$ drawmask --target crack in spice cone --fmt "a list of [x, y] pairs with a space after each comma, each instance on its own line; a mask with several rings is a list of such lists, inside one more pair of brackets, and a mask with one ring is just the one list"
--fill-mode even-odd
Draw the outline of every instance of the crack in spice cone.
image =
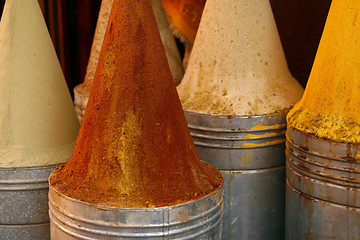
[[189, 132], [168, 64], [152, 10], [150, 1], [114, 0], [88, 104], [72, 157], [67, 163], [56, 170], [50, 178], [50, 184], [61, 193], [69, 197], [82, 201], [99, 205], [135, 208], [169, 206], [201, 198], [217, 189], [224, 183], [220, 171], [213, 166], [199, 160]]

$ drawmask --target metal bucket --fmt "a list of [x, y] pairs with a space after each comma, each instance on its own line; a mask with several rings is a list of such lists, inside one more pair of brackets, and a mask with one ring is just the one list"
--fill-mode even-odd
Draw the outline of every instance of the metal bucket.
[[185, 116], [199, 155], [200, 159], [210, 163], [220, 169], [224, 177], [224, 210], [222, 235], [224, 239], [238, 240], [243, 239], [284, 239], [285, 185], [285, 132], [286, 128], [285, 113], [266, 115], [244, 116], [215, 116], [185, 111]]
[[87, 239], [151, 239], [192, 239], [217, 240], [221, 239], [221, 230], [223, 199], [223, 190], [222, 186], [212, 193], [200, 199], [182, 204], [165, 207], [136, 209], [130, 208], [119, 208], [98, 206], [79, 201], [65, 196], [50, 186], [49, 199], [51, 239], [56, 240]]
[[48, 166], [32, 167], [10, 168], [0, 168], [0, 239], [22, 240], [31, 239], [49, 239], [50, 237], [48, 207], [48, 178], [51, 172], [54, 171], [57, 165], [52, 165]]
[[360, 144], [342, 143], [319, 138], [299, 131], [289, 127], [287, 134], [286, 150], [287, 158], [286, 219], [286, 239], [292, 240], [303, 239], [341, 239], [354, 240], [360, 238], [360, 161], [356, 156], [360, 151]]

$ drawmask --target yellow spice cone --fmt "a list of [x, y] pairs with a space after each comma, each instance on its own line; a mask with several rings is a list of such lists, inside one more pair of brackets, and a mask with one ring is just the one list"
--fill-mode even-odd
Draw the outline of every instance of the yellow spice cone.
[[288, 125], [303, 132], [315, 134], [316, 136], [330, 139], [336, 141], [341, 141], [359, 143], [360, 139], [360, 59], [360, 1], [340, 0], [333, 0], [313, 66], [306, 88], [303, 98], [295, 106], [289, 113], [287, 119]]
[[0, 107], [0, 167], [30, 167], [62, 163], [68, 160], [73, 150], [79, 126], [68, 89], [57, 57], [37, 0], [7, 0], [5, 6], [0, 25], [0, 93], [1, 102]]
[[190, 111], [218, 115], [254, 115], [281, 112], [293, 106], [301, 97], [303, 90], [299, 83], [294, 79], [288, 69], [269, 1], [265, 0], [207, 0], [186, 72], [178, 90], [184, 109]]

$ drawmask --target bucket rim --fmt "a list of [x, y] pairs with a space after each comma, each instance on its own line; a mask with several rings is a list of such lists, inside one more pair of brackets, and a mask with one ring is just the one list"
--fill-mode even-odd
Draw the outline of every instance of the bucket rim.
[[184, 109], [184, 112], [189, 114], [194, 115], [212, 118], [229, 119], [249, 119], [266, 118], [278, 116], [283, 115], [287, 115], [287, 114], [289, 111], [289, 109], [285, 109], [287, 110], [277, 112], [260, 114], [252, 115], [218, 115], [206, 113], [197, 112]]
[[20, 170], [24, 171], [29, 170], [39, 170], [55, 168], [63, 164], [64, 163], [57, 163], [59, 164], [44, 165], [38, 166], [34, 166], [18, 167], [0, 167], [0, 171], [9, 171]]
[[200, 198], [192, 200], [187, 202], [176, 204], [170, 206], [156, 207], [146, 208], [148, 207], [138, 208], [121, 207], [107, 206], [94, 203], [90, 203], [73, 198], [61, 193], [55, 188], [52, 186], [51, 181], [51, 176], [52, 178], [54, 172], [52, 172], [49, 177], [48, 179], [49, 185], [49, 195], [52, 190], [56, 194], [66, 199], [67, 200], [75, 202], [79, 204], [82, 204], [88, 207], [94, 207], [100, 210], [108, 211], [112, 211], [123, 210], [134, 212], [140, 211], [143, 212], [144, 210], [149, 211], [158, 211], [176, 208], [183, 207], [208, 198], [214, 197], [219, 194], [221, 194], [221, 198], [219, 202], [222, 202], [224, 198], [223, 188], [224, 184], [224, 181], [215, 189], [211, 192], [204, 196]]

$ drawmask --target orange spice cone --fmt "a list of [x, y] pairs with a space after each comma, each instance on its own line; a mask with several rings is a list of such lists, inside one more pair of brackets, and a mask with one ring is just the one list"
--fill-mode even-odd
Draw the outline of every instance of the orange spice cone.
[[216, 0], [210, 0], [206, 3], [199, 28], [186, 72], [178, 90], [184, 109], [195, 112], [207, 113], [214, 115], [252, 115], [281, 112], [293, 106], [301, 97], [303, 90], [299, 83], [292, 77], [287, 65], [269, 1], [260, 2], [247, 0], [228, 0], [224, 1]]
[[[95, 32], [85, 78], [83, 83], [74, 88], [74, 101], [79, 120], [82, 121], [89, 96], [101, 49], [110, 13], [113, 0], [103, 0], [101, 4], [98, 20]], [[152, 4], [160, 33], [170, 67], [176, 85], [180, 83], [184, 73], [179, 52], [167, 21], [166, 16], [161, 4], [161, 0], [152, 0]]]
[[181, 81], [183, 77], [184, 73], [184, 69], [183, 69], [179, 51], [176, 44], [174, 37], [172, 34], [164, 9], [162, 5], [161, 0], [151, 0], [153, 10], [160, 34], [165, 50], [166, 55], [169, 65], [175, 84], [178, 85]]
[[174, 35], [181, 39], [181, 41], [189, 47], [194, 43], [195, 38], [196, 34], [202, 14], [205, 3], [205, 0], [162, 0], [162, 3], [166, 12], [168, 15]]
[[0, 111], [0, 167], [26, 167], [39, 166], [63, 163], [69, 159], [73, 150], [79, 126], [68, 89], [55, 51], [39, 6], [36, 0], [21, 1], [17, 0], [10, 0], [6, 2], [0, 25], [0, 93], [1, 98]]
[[114, 0], [105, 37], [86, 112], [80, 130], [74, 152], [70, 160], [63, 166], [57, 169], [50, 178], [51, 186], [66, 196], [85, 202], [98, 205], [133, 208], [160, 207], [182, 203], [198, 199], [218, 189], [222, 184], [222, 176], [215, 167], [199, 160], [187, 126], [157, 28], [150, 1]]
[[206, 0], [180, 0], [182, 1], [174, 0], [161, 0], [165, 10], [167, 14], [168, 20], [170, 24], [170, 27], [173, 33], [185, 46], [185, 50], [183, 60], [183, 65], [184, 69], [186, 69], [194, 42]]
[[360, 100], [360, 83], [359, 79], [360, 75], [359, 59], [360, 53], [360, 46], [358, 42], [360, 38], [360, 24], [357, 13], [360, 9], [360, 3], [356, 1], [333, 1], [326, 23], [303, 98], [296, 105], [289, 113], [287, 119], [290, 126], [304, 132], [336, 141], [360, 143], [360, 116], [359, 112]]
[[74, 101], [75, 107], [78, 117], [81, 123], [85, 110], [88, 100], [93, 80], [98, 62], [99, 57], [107, 25], [112, 6], [113, 0], [102, 0], [99, 13], [96, 27], [93, 40], [86, 72], [84, 82], [78, 85], [74, 89]]

